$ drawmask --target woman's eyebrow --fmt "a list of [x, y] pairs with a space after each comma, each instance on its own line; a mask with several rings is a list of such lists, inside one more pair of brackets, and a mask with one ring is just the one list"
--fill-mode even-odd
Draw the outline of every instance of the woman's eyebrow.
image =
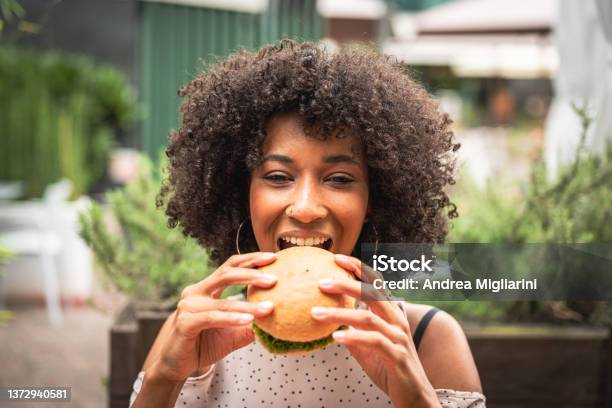
[[262, 159], [262, 163], [268, 161], [276, 161], [284, 163], [289, 163], [289, 164], [294, 162], [292, 158], [288, 156], [277, 154], [272, 154], [267, 156], [266, 156]]
[[[323, 162], [328, 164], [341, 163], [348, 163], [357, 165], [361, 164], [352, 156], [344, 154], [338, 154], [336, 155], [328, 155], [323, 158]], [[284, 163], [291, 164], [295, 161], [290, 157], [285, 155], [277, 154], [271, 154], [266, 156], [262, 159], [262, 163], [268, 161], [276, 161]]]
[[344, 154], [338, 154], [336, 155], [332, 155], [324, 157], [323, 162], [326, 163], [341, 163], [346, 162], [357, 165], [360, 165], [359, 161], [358, 161], [352, 156]]

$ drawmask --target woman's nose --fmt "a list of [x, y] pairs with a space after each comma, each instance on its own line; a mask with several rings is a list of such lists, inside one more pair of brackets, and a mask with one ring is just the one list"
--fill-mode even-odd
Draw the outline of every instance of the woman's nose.
[[301, 223], [310, 223], [319, 219], [325, 218], [327, 214], [327, 210], [321, 201], [321, 195], [315, 182], [303, 181], [302, 183], [298, 183], [296, 186], [291, 204], [287, 207], [286, 214], [290, 217]]

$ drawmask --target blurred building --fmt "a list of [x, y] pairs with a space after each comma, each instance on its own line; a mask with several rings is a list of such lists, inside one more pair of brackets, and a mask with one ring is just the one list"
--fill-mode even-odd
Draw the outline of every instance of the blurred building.
[[[560, 165], [565, 165], [574, 161], [582, 134], [585, 134], [584, 148], [592, 153], [605, 154], [607, 149], [612, 149], [612, 3], [608, 0], [585, 0], [579, 3], [571, 0], [560, 0], [559, 21], [556, 37], [560, 56], [560, 67], [555, 78], [555, 97], [548, 116], [546, 126], [546, 135], [545, 156], [550, 178], [554, 178]], [[585, 109], [592, 122], [586, 133], [583, 129], [582, 118], [575, 112], [575, 106]]]
[[[391, 17], [392, 36], [385, 41], [382, 51], [396, 56], [411, 66], [421, 67], [424, 82], [432, 84], [434, 89], [453, 89], [459, 92], [463, 101], [474, 105], [472, 112], [479, 109], [484, 111], [468, 124], [483, 124], [500, 125], [512, 123], [521, 113], [543, 120], [552, 92], [551, 79], [557, 69], [558, 61], [556, 49], [553, 43], [553, 29], [556, 19], [557, 0], [543, 0], [534, 2], [526, 0], [456, 0], [443, 2], [434, 7], [418, 11], [401, 9]], [[469, 112], [465, 112], [466, 122], [470, 122]]]
[[441, 1], [395, 0], [394, 12], [389, 16], [391, 33], [382, 44], [383, 52], [393, 55], [411, 67], [414, 75], [440, 100], [442, 107], [456, 123], [455, 132], [461, 143], [460, 159], [477, 185], [484, 186], [488, 180], [498, 181], [505, 178], [527, 179], [530, 162], [543, 143], [543, 132], [546, 115], [553, 95], [553, 78], [558, 66], [558, 55], [554, 40], [554, 30], [557, 18], [557, 0], [451, 0]]
[[389, 10], [387, 3], [382, 0], [359, 0], [349, 1], [327, 0], [317, 0], [317, 9], [323, 20], [324, 24], [321, 36], [339, 45], [354, 42], [370, 43], [378, 45], [383, 41], [387, 34], [387, 17]]
[[394, 34], [385, 44], [385, 50], [401, 57], [411, 64], [420, 65], [447, 65], [459, 76], [526, 78], [550, 77], [558, 65], [552, 39], [552, 31], [556, 20], [557, 0], [543, 0], [534, 2], [525, 0], [458, 0], [446, 2], [442, 5], [418, 13], [399, 11], [392, 17]]

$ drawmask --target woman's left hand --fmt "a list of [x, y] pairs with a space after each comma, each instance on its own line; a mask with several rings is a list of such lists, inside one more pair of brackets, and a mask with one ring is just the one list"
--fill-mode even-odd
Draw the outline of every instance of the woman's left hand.
[[349, 329], [334, 332], [333, 337], [337, 342], [345, 345], [372, 381], [388, 395], [395, 407], [439, 407], [437, 396], [425, 373], [420, 361], [412, 338], [409, 324], [403, 312], [384, 292], [375, 289], [371, 284], [375, 273], [358, 259], [342, 255], [336, 255], [336, 263], [360, 278], [364, 282], [344, 280], [321, 280], [320, 289], [324, 292], [332, 294], [345, 294], [364, 301], [369, 306], [370, 310], [313, 307], [312, 315], [316, 320], [348, 325]]

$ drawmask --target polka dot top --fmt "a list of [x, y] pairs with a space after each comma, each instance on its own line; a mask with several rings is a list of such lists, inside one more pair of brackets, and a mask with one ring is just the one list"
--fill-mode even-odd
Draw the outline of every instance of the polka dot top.
[[[260, 407], [295, 407], [299, 408], [324, 407], [353, 407], [366, 405], [370, 408], [381, 407], [393, 407], [392, 402], [385, 393], [372, 383], [366, 373], [343, 345], [333, 343], [324, 348], [302, 355], [277, 355], [269, 353], [261, 344], [256, 341], [249, 345], [235, 351], [213, 365], [209, 371], [197, 377], [188, 377], [175, 404], [176, 408], [198, 408], [202, 407], [223, 408]], [[485, 407], [485, 398], [481, 393], [439, 389], [435, 391], [443, 408], [475, 408]], [[130, 403], [131, 407], [143, 383], [144, 372], [140, 372], [134, 383]]]

